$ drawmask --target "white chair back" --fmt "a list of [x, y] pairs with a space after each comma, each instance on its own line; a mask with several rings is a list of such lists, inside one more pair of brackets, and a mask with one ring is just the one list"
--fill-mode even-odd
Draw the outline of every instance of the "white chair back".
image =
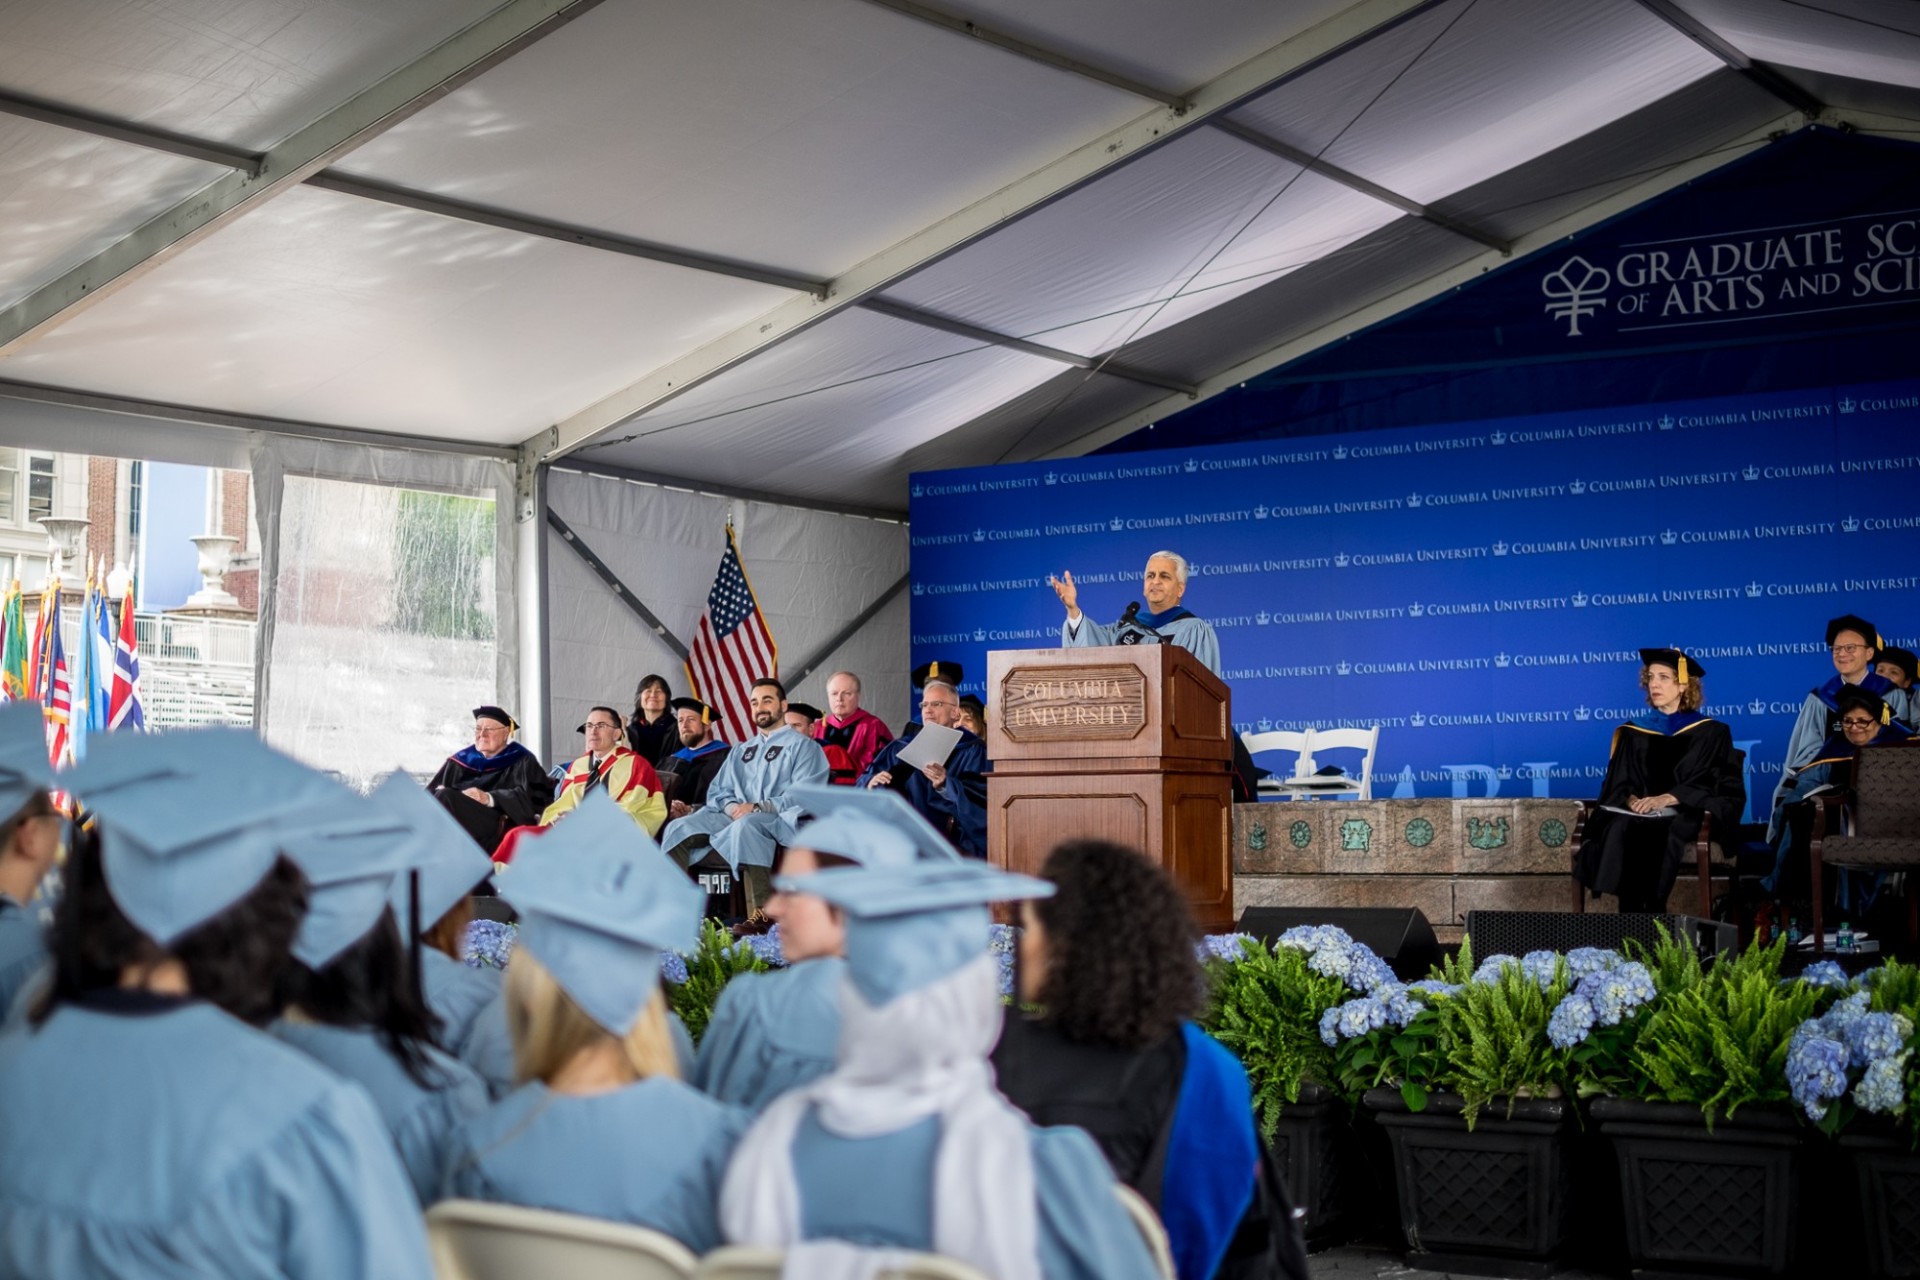
[[538, 1280], [561, 1275], [574, 1280], [687, 1280], [695, 1274], [696, 1255], [670, 1236], [646, 1228], [537, 1209], [458, 1199], [434, 1205], [425, 1216], [437, 1280]]
[[1357, 749], [1362, 752], [1361, 767], [1357, 774], [1347, 774], [1354, 784], [1350, 787], [1337, 789], [1335, 795], [1353, 791], [1356, 799], [1368, 802], [1371, 798], [1371, 776], [1379, 734], [1379, 725], [1367, 728], [1314, 729], [1312, 745], [1315, 751], [1343, 749]]
[[[1256, 733], [1242, 733], [1242, 740], [1250, 757], [1271, 751], [1291, 751], [1297, 753], [1297, 759], [1289, 772], [1290, 776], [1304, 776], [1313, 773], [1313, 729], [1296, 731], [1280, 730]], [[1256, 789], [1261, 792], [1275, 794], [1291, 794], [1285, 785], [1282, 777], [1269, 777], [1259, 781]]]
[[[782, 1251], [748, 1246], [728, 1246], [701, 1257], [693, 1280], [781, 1280], [785, 1257]], [[901, 1253], [898, 1263], [879, 1272], [880, 1280], [989, 1280], [981, 1272], [957, 1260], [929, 1253]]]
[[1115, 1183], [1115, 1193], [1143, 1238], [1153, 1259], [1158, 1275], [1164, 1280], [1177, 1280], [1177, 1274], [1166, 1231], [1155, 1210], [1136, 1190], [1122, 1183]]

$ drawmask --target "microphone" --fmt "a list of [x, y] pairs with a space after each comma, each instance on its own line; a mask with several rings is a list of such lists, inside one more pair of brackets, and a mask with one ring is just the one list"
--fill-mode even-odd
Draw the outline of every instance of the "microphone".
[[1119, 621], [1118, 625], [1124, 625], [1135, 624], [1141, 606], [1139, 601], [1133, 601], [1127, 607]]
[[1132, 601], [1127, 607], [1115, 628], [1126, 631], [1117, 641], [1123, 645], [1131, 645], [1143, 643], [1165, 643], [1165, 638], [1161, 633], [1138, 618], [1141, 606], [1139, 601]]

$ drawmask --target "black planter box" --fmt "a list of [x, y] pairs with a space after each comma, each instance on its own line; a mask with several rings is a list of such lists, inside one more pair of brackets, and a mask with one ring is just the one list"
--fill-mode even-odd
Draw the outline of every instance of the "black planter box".
[[1346, 1109], [1329, 1089], [1310, 1082], [1303, 1084], [1297, 1102], [1285, 1105], [1278, 1119], [1272, 1145], [1275, 1162], [1285, 1178], [1295, 1208], [1304, 1212], [1301, 1225], [1311, 1247], [1334, 1242], [1344, 1225], [1343, 1197], [1350, 1178], [1351, 1156], [1346, 1150]]
[[1878, 1278], [1920, 1277], [1920, 1157], [1908, 1136], [1890, 1123], [1878, 1122], [1876, 1117], [1858, 1117], [1838, 1141], [1853, 1169], [1858, 1189], [1858, 1199], [1867, 1275]]
[[1614, 1148], [1620, 1174], [1628, 1250], [1637, 1271], [1701, 1275], [1783, 1276], [1792, 1273], [1799, 1197], [1799, 1159], [1806, 1131], [1793, 1114], [1782, 1109], [1743, 1107], [1734, 1118], [1720, 1117], [1709, 1133], [1699, 1108], [1687, 1105], [1600, 1098], [1591, 1113]]
[[1470, 1133], [1465, 1125], [1463, 1100], [1452, 1094], [1432, 1094], [1424, 1111], [1411, 1113], [1396, 1090], [1375, 1089], [1363, 1097], [1392, 1144], [1408, 1264], [1427, 1269], [1502, 1275], [1546, 1275], [1558, 1268], [1553, 1260], [1565, 1237], [1569, 1207], [1568, 1143], [1576, 1119], [1573, 1104], [1561, 1099], [1521, 1099], [1509, 1113], [1504, 1103], [1482, 1108]]

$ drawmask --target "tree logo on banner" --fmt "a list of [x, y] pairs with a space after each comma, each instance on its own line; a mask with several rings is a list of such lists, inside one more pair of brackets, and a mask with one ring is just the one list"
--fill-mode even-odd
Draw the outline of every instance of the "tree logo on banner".
[[1605, 292], [1613, 282], [1611, 272], [1587, 262], [1583, 257], [1576, 255], [1543, 279], [1541, 288], [1548, 301], [1544, 308], [1552, 319], [1568, 321], [1568, 337], [1582, 336], [1580, 322], [1582, 318], [1596, 314], [1599, 309], [1606, 306]]

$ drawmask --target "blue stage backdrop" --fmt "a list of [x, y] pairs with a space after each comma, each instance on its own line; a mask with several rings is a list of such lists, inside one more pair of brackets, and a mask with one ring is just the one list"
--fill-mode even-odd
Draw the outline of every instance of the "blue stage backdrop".
[[1920, 629], [1920, 381], [1843, 387], [919, 474], [912, 483], [912, 660], [959, 660], [982, 696], [989, 649], [1057, 646], [1063, 613], [1045, 578], [1071, 569], [1089, 615], [1110, 622], [1141, 595], [1140, 572], [1150, 552], [1172, 548], [1195, 565], [1184, 604], [1216, 625], [1240, 729], [1381, 725], [1375, 796], [1592, 796], [1604, 771], [1610, 724], [1643, 709], [1635, 649], [1659, 644], [1686, 647], [1707, 666], [1707, 712], [1726, 721], [1750, 758], [1750, 814], [1776, 783], [1791, 722], [1808, 690], [1833, 675], [1822, 632], [1829, 616], [1857, 611], [1909, 649]]

